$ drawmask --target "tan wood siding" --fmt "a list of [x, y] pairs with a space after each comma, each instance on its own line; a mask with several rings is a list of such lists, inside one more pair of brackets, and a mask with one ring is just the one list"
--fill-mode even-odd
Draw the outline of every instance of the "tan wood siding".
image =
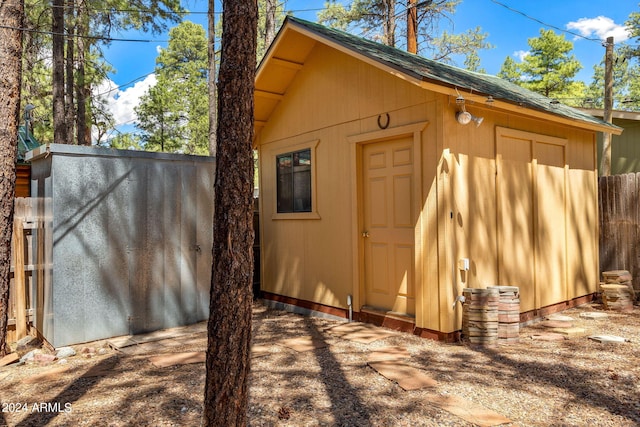
[[30, 190], [31, 166], [28, 164], [20, 164], [16, 166], [16, 182], [15, 197], [30, 197]]
[[[258, 137], [261, 188], [262, 288], [266, 291], [316, 303], [345, 308], [347, 295], [352, 295], [356, 312], [365, 302], [361, 206], [363, 201], [360, 176], [362, 146], [373, 141], [413, 134], [417, 163], [414, 170], [416, 186], [415, 245], [415, 326], [447, 333], [460, 329], [462, 306], [452, 304], [463, 288], [513, 284], [522, 288], [522, 311], [531, 310], [590, 293], [597, 283], [597, 217], [594, 133], [526, 116], [526, 112], [506, 111], [477, 102], [466, 105], [469, 111], [485, 119], [478, 128], [473, 124], [462, 126], [455, 121], [455, 97], [431, 92], [318, 43], [309, 53]], [[275, 215], [275, 156], [315, 141], [316, 216], [306, 217]], [[463, 258], [469, 259], [469, 271], [461, 271], [456, 263]], [[498, 129], [513, 129], [509, 137], [498, 136]], [[418, 123], [426, 124], [418, 130], [408, 129]]]

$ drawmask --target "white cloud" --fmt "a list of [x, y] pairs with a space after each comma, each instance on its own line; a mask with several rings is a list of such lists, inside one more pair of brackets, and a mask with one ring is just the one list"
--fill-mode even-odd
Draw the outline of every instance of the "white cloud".
[[604, 16], [599, 16], [595, 18], [582, 18], [576, 21], [569, 22], [566, 26], [568, 30], [576, 30], [584, 37], [590, 37], [597, 36], [599, 39], [604, 40], [608, 37], [613, 36], [616, 43], [622, 42], [626, 40], [630, 37], [629, 30], [623, 25], [616, 24], [612, 19]]
[[127, 124], [132, 124], [137, 118], [134, 109], [139, 103], [140, 97], [147, 92], [148, 89], [156, 84], [156, 79], [155, 74], [149, 74], [146, 78], [123, 90], [119, 89], [113, 81], [107, 79], [97, 88], [96, 93], [100, 94], [106, 100], [109, 110], [113, 115], [115, 121], [116, 127]]
[[528, 51], [518, 50], [513, 53], [513, 56], [517, 58], [521, 63], [524, 59], [524, 58], [530, 54], [530, 51]]

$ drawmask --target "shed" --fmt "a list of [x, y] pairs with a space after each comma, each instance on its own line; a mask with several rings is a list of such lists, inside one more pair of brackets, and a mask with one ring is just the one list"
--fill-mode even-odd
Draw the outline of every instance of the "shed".
[[[612, 113], [612, 123], [625, 130], [621, 135], [613, 135], [611, 141], [611, 174], [615, 175], [640, 172], [640, 112], [634, 111], [628, 111], [614, 110]], [[596, 117], [600, 118], [604, 117], [604, 109], [580, 109], [583, 111]], [[601, 157], [603, 142], [602, 135], [598, 135], [597, 142], [599, 160]], [[599, 173], [602, 173], [601, 166], [601, 160], [598, 161]]]
[[212, 260], [213, 182], [215, 162], [211, 157], [193, 156], [52, 144], [27, 152], [26, 159], [32, 163], [31, 193], [37, 211], [34, 217], [43, 224], [36, 232], [38, 267], [31, 291], [35, 302], [35, 327], [55, 347], [191, 324], [207, 319]]
[[261, 256], [261, 288], [264, 299], [292, 307], [346, 317], [352, 308], [354, 318], [409, 329], [418, 335], [448, 340], [456, 338], [461, 326], [462, 307], [455, 302], [463, 289], [500, 285], [519, 286], [521, 295], [521, 320], [589, 300], [598, 288], [598, 229], [596, 133], [605, 130], [620, 134], [620, 128], [492, 76], [466, 71], [300, 19], [288, 17], [258, 68], [255, 87], [255, 145], [259, 151]]
[[21, 125], [18, 129], [17, 147], [16, 176], [16, 197], [29, 197], [30, 187], [30, 173], [31, 169], [29, 164], [25, 160], [25, 153], [40, 146], [40, 144], [32, 133], [28, 131], [26, 125]]

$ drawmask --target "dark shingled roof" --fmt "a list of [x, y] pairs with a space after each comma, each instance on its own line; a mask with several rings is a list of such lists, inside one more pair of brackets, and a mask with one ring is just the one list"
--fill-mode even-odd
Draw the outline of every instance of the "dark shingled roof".
[[470, 71], [432, 60], [385, 45], [361, 38], [345, 32], [323, 26], [319, 24], [289, 16], [284, 21], [304, 28], [324, 38], [329, 39], [352, 51], [384, 64], [416, 79], [437, 84], [470, 91], [475, 94], [491, 96], [495, 99], [574, 120], [609, 127], [613, 130], [618, 130], [618, 127], [571, 107], [558, 103], [540, 94], [533, 92], [495, 76]]

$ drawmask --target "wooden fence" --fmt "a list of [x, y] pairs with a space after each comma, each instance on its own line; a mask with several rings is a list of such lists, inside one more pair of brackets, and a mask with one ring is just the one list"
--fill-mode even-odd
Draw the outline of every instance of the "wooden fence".
[[10, 282], [8, 313], [9, 313], [8, 330], [8, 341], [12, 342], [21, 338], [28, 334], [30, 326], [33, 320], [33, 311], [35, 304], [32, 293], [34, 283], [39, 283], [42, 287], [42, 276], [38, 282], [37, 277], [44, 271], [39, 266], [38, 260], [44, 260], [43, 221], [37, 218], [37, 212], [43, 212], [36, 207], [37, 199], [27, 198], [15, 198], [14, 226], [13, 231]]
[[608, 176], [599, 178], [599, 200], [600, 236], [599, 240], [600, 262], [600, 271], [627, 270], [632, 274], [634, 286], [637, 287], [640, 281], [640, 173], [631, 173], [620, 175]]

